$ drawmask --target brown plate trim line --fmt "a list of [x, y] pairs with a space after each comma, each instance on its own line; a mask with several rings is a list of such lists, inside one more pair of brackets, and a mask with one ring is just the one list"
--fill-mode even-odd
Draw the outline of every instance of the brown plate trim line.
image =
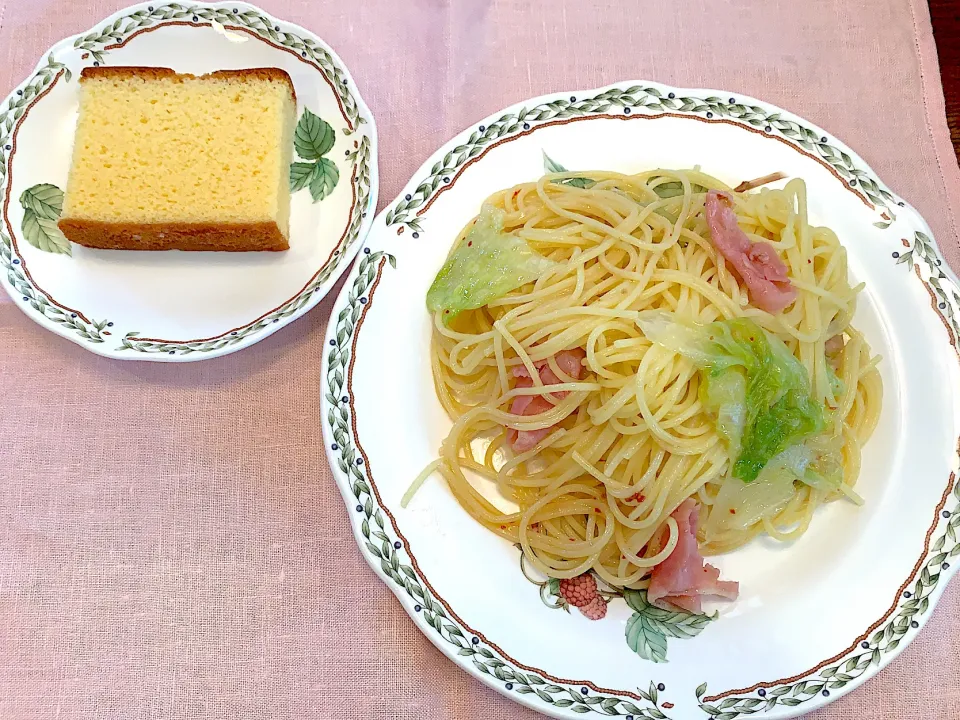
[[[356, 130], [345, 114], [342, 102], [333, 84], [317, 65], [290, 48], [277, 44], [249, 29], [241, 26], [225, 25], [224, 28], [233, 31], [240, 31], [279, 50], [285, 51], [293, 56], [298, 60], [319, 71], [335, 96], [341, 115], [351, 132]], [[104, 47], [104, 51], [122, 48], [130, 41], [141, 34], [154, 31], [171, 25], [199, 28], [211, 27], [209, 23], [195, 23], [188, 21], [175, 20], [171, 21], [162, 21], [156, 25], [140, 29], [132, 33], [121, 41]]]
[[[643, 700], [632, 692], [600, 687], [589, 681], [558, 678], [549, 674], [538, 668], [524, 664], [509, 655], [483, 634], [467, 624], [437, 592], [423, 572], [410, 548], [409, 542], [400, 530], [394, 516], [382, 501], [372, 470], [369, 458], [358, 436], [352, 381], [360, 331], [366, 315], [373, 303], [373, 294], [380, 282], [385, 260], [381, 259], [376, 277], [367, 295], [368, 300], [357, 321], [351, 346], [351, 356], [346, 381], [354, 440], [367, 468], [367, 478], [381, 510], [389, 518], [409, 557], [413, 566], [434, 597], [455, 620], [510, 662], [529, 672], [533, 672], [557, 684], [585, 686], [599, 692]], [[896, 611], [903, 593], [913, 580], [929, 553], [930, 541], [940, 521], [940, 515], [952, 491], [956, 477], [955, 473], [950, 472], [947, 485], [935, 510], [933, 520], [926, 533], [922, 553], [905, 581], [898, 590], [890, 608], [846, 649], [814, 667], [794, 676], [768, 682], [761, 682], [745, 688], [733, 689], [702, 698], [704, 702], [713, 702], [735, 694], [749, 693], [759, 689], [773, 687], [797, 681], [821, 670], [828, 665], [841, 659], [850, 653]], [[960, 454], [960, 437], [956, 451]]]
[[[329, 265], [349, 230], [350, 222], [348, 221], [339, 240], [334, 246], [328, 258], [299, 291], [293, 296], [276, 307], [253, 320], [235, 328], [226, 331], [216, 336], [191, 340], [171, 340], [138, 336], [136, 341], [172, 344], [187, 344], [197, 342], [205, 342], [220, 339], [233, 332], [238, 331], [248, 326], [256, 323], [298, 298]], [[348, 215], [348, 220], [352, 215], [357, 201], [356, 184], [357, 163], [354, 164], [350, 185], [352, 194], [352, 200]]]
[[52, 295], [40, 287], [31, 275], [26, 262], [19, 251], [16, 234], [9, 219], [9, 207], [13, 181], [13, 159], [17, 149], [17, 137], [30, 112], [37, 103], [52, 90], [63, 75], [65, 71], [61, 69], [43, 92], [39, 93], [35, 98], [25, 109], [14, 129], [10, 140], [11, 148], [7, 160], [8, 166], [7, 181], [3, 204], [3, 219], [10, 237], [14, 254], [19, 258], [22, 270], [34, 289], [44, 295], [50, 303], [69, 313], [73, 313], [86, 324], [92, 323], [82, 312], [64, 305], [54, 299]]
[[875, 210], [876, 206], [857, 190], [846, 182], [834, 168], [820, 158], [805, 150], [796, 146], [786, 139], [762, 131], [730, 119], [708, 119], [697, 116], [666, 112], [654, 115], [610, 115], [600, 114], [561, 119], [540, 123], [530, 128], [500, 140], [487, 146], [480, 154], [469, 160], [458, 170], [449, 183], [442, 186], [415, 215], [420, 218], [441, 194], [454, 186], [461, 175], [469, 166], [480, 160], [490, 151], [503, 144], [531, 134], [541, 128], [572, 123], [585, 120], [610, 119], [625, 121], [638, 120], [656, 120], [666, 117], [698, 121], [709, 124], [727, 124], [756, 134], [762, 137], [780, 142], [795, 151], [819, 163], [840, 181], [844, 188], [858, 197], [868, 208]]
[[749, 687], [728, 690], [718, 694], [704, 697], [702, 702], [713, 702], [731, 695], [738, 694], [750, 693], [762, 688], [770, 688], [795, 682], [818, 672], [828, 665], [841, 659], [851, 652], [894, 613], [899, 605], [903, 593], [909, 587], [929, 553], [930, 541], [934, 532], [940, 521], [940, 514], [951, 494], [956, 476], [952, 471], [949, 476], [949, 482], [935, 511], [933, 522], [926, 533], [923, 552], [910, 574], [897, 591], [893, 604], [881, 618], [874, 623], [847, 648], [839, 653], [808, 670], [797, 675], [768, 682], [757, 683]]
[[[921, 568], [929, 552], [931, 538], [940, 520], [940, 515], [951, 493], [956, 477], [955, 473], [951, 472], [947, 486], [934, 514], [933, 522], [926, 534], [923, 552], [907, 579], [899, 589], [892, 606], [883, 617], [870, 627], [845, 650], [804, 673], [787, 678], [765, 683], [759, 683], [747, 688], [733, 689], [714, 695], [704, 697], [703, 702], [713, 702], [731, 695], [749, 693], [762, 688], [768, 688], [791, 683], [813, 674], [850, 653], [885, 621], [893, 614], [899, 605], [902, 594], [911, 583]], [[919, 267], [914, 263], [914, 272], [929, 296], [933, 312], [943, 325], [946, 331], [948, 341], [960, 362], [960, 352], [954, 340], [952, 331], [939, 309], [937, 301], [929, 286], [921, 277]], [[955, 452], [960, 456], [960, 438], [958, 438]], [[910, 248], [909, 242], [902, 237], [901, 241], [904, 247]]]
[[960, 361], [960, 351], [954, 338], [954, 334], [952, 329], [941, 313], [938, 307], [938, 301], [936, 297], [928, 284], [922, 279], [918, 265], [915, 263], [913, 268], [915, 273], [921, 284], [926, 291], [930, 299], [931, 307], [938, 318], [943, 325], [947, 333], [948, 341], [953, 348]]
[[528, 672], [532, 672], [556, 684], [587, 687], [597, 692], [631, 698], [640, 701], [645, 700], [634, 692], [599, 687], [590, 681], [582, 680], [572, 680], [555, 677], [538, 668], [524, 664], [512, 657], [483, 634], [469, 625], [456, 613], [445, 599], [439, 595], [427, 578], [410, 549], [409, 542], [400, 530], [392, 513], [383, 503], [373, 475], [368, 456], [358, 438], [352, 383], [357, 345], [361, 329], [367, 313], [373, 305], [374, 294], [380, 282], [386, 258], [381, 258], [375, 279], [367, 294], [367, 301], [357, 321], [351, 346], [351, 354], [346, 381], [346, 389], [351, 418], [351, 425], [357, 449], [364, 461], [368, 480], [380, 508], [390, 521], [420, 578], [434, 597], [455, 620], [466, 630], [480, 639], [502, 657]]
[[[69, 313], [75, 314], [88, 325], [91, 321], [80, 311], [62, 304], [36, 282], [28, 270], [27, 263], [19, 252], [16, 235], [10, 222], [8, 212], [13, 179], [13, 161], [17, 146], [17, 136], [29, 113], [40, 99], [50, 92], [65, 72], [61, 69], [47, 88], [36, 96], [34, 100], [26, 107], [11, 136], [11, 149], [8, 155], [8, 165], [7, 184], [3, 206], [3, 216], [16, 256], [20, 259], [23, 272], [35, 290], [44, 295], [50, 303]], [[350, 227], [349, 219], [353, 214], [357, 201], [356, 185], [357, 163], [354, 163], [350, 184], [352, 199], [348, 214], [348, 220], [338, 241], [334, 246], [328, 258], [300, 290], [284, 302], [251, 321], [225, 331], [218, 335], [205, 338], [181, 340], [171, 340], [142, 337], [138, 337], [138, 341], [172, 344], [185, 344], [217, 340], [258, 322], [298, 298], [315, 279], [327, 268], [344, 239]], [[352, 132], [354, 130], [345, 115], [338, 95], [324, 74], [312, 63], [291, 50], [277, 45], [243, 28], [235, 28], [231, 25], [231, 29], [243, 30], [254, 37], [278, 49], [286, 50], [320, 73], [330, 86], [340, 106], [341, 114]], [[137, 31], [123, 41], [109, 46], [105, 50], [121, 47], [138, 34], [155, 30], [167, 25], [186, 25], [194, 27], [208, 27], [208, 25], [179, 21], [172, 21]]]

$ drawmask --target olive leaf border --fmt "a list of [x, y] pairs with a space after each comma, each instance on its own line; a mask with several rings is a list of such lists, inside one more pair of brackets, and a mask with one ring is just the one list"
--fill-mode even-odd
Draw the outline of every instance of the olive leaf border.
[[[319, 69], [330, 82], [350, 124], [342, 132], [348, 136], [356, 135], [361, 125], [365, 123], [345, 72], [329, 52], [312, 39], [283, 29], [277, 21], [247, 5], [232, 8], [164, 3], [128, 12], [75, 39], [72, 48], [91, 56], [95, 65], [105, 63], [111, 49], [138, 31], [155, 28], [169, 22], [218, 23], [228, 29], [242, 28], [294, 52]], [[370, 209], [372, 161], [371, 133], [364, 132], [354, 139], [354, 149], [347, 152], [344, 160], [353, 167], [353, 190], [356, 196], [347, 230], [322, 269], [300, 293], [267, 315], [241, 327], [213, 338], [186, 342], [172, 342], [142, 338], [137, 331], [127, 332], [114, 350], [148, 354], [186, 355], [216, 351], [233, 346], [298, 313], [314, 300], [315, 293], [341, 268], [360, 235], [360, 231]], [[0, 261], [5, 269], [12, 296], [21, 300], [24, 305], [83, 341], [101, 345], [109, 340], [114, 323], [108, 320], [86, 321], [82, 314], [61, 308], [48, 295], [37, 289], [27, 275], [4, 228], [0, 228]], [[69, 82], [74, 74], [69, 67], [55, 58], [63, 55], [64, 50], [56, 49], [48, 54], [46, 62], [8, 98], [0, 114], [0, 192], [6, 192], [13, 133], [31, 103], [52, 84], [59, 73]]]
[[[361, 518], [362, 548], [399, 594], [406, 594], [416, 614], [422, 613], [426, 626], [435, 633], [434, 641], [456, 647], [456, 655], [470, 658], [478, 673], [499, 682], [506, 693], [535, 694], [545, 705], [582, 714], [590, 713], [653, 720], [668, 720], [663, 711], [673, 705], [660, 705], [657, 691], [664, 688], [651, 682], [647, 692], [638, 688], [638, 695], [650, 705], [640, 708], [633, 699], [590, 693], [589, 688], [561, 685], [536, 673], [517, 668], [447, 613], [440, 601], [432, 595], [411, 563], [403, 562], [404, 546], [386, 520], [370, 485], [372, 481], [357, 448], [350, 423], [353, 406], [347, 391], [353, 338], [375, 281], [386, 263], [396, 269], [395, 256], [365, 248], [342, 309], [338, 312], [325, 365], [325, 400], [329, 407], [326, 419], [335, 443], [329, 447]], [[780, 708], [791, 710], [866, 679], [920, 627], [920, 619], [933, 608], [933, 597], [950, 573], [951, 562], [960, 555], [960, 479], [951, 474], [950, 497], [941, 513], [941, 530], [900, 599], [894, 613], [848, 655], [798, 681], [758, 688], [755, 693], [707, 700], [707, 683], [702, 683], [694, 692], [699, 707], [709, 719], [731, 720]], [[951, 319], [949, 326], [957, 334], [956, 311], [960, 301], [955, 283], [939, 270], [942, 264], [928, 236], [918, 232], [908, 253], [896, 254], [897, 261], [913, 266], [921, 263], [937, 282], [938, 298], [945, 298], [936, 306], [942, 317]]]
[[[26, 305], [46, 319], [76, 334], [83, 340], [96, 344], [104, 343], [110, 334], [109, 328], [114, 324], [106, 320], [88, 321], [73, 312], [65, 310], [54, 303], [43, 293], [36, 289], [23, 270], [20, 258], [15, 256], [11, 239], [7, 233], [5, 227], [0, 227], [0, 263], [5, 268], [7, 281], [17, 297]], [[66, 65], [56, 60], [51, 52], [44, 63], [29, 80], [7, 99], [6, 105], [0, 113], [0, 195], [6, 190], [8, 179], [8, 162], [12, 147], [12, 138], [15, 126], [20, 122], [30, 104], [52, 84], [60, 73], [68, 82], [72, 77], [72, 72]]]
[[657, 695], [664, 687], [651, 682], [648, 690], [638, 689], [636, 694], [641, 699], [597, 693], [586, 687], [560, 684], [533, 671], [520, 670], [510, 658], [496, 651], [446, 611], [442, 602], [432, 595], [385, 515], [371, 487], [372, 481], [351, 428], [351, 417], [354, 411], [347, 386], [354, 336], [378, 276], [385, 266], [396, 267], [396, 258], [391, 254], [364, 248], [352, 281], [344, 291], [346, 302], [335, 318], [325, 362], [325, 400], [328, 407], [326, 419], [333, 442], [329, 448], [342, 486], [349, 488], [349, 500], [355, 503], [351, 510], [360, 515], [361, 547], [371, 564], [378, 568], [399, 595], [403, 595], [433, 634], [434, 641], [446, 647], [447, 651], [470, 660], [478, 673], [498, 682], [504, 691], [524, 696], [523, 701], [528, 704], [536, 697], [543, 705], [580, 714], [591, 713], [637, 720], [669, 720]]
[[668, 91], [646, 85], [633, 85], [625, 88], [613, 87], [586, 98], [569, 97], [553, 99], [506, 113], [473, 131], [465, 140], [451, 149], [430, 168], [429, 174], [414, 190], [403, 197], [387, 211], [386, 226], [399, 225], [418, 233], [422, 230], [415, 210], [423, 206], [445, 185], [451, 183], [451, 175], [480, 154], [492, 143], [521, 131], [529, 131], [535, 124], [576, 117], [630, 115], [639, 112], [645, 115], [679, 114], [709, 120], [728, 120], [749, 126], [760, 132], [782, 139], [828, 165], [845, 182], [882, 210], [881, 220], [875, 223], [878, 227], [889, 227], [896, 218], [892, 206], [904, 206], [879, 179], [858, 165], [847, 151], [831, 142], [829, 137], [785, 116], [783, 111], [763, 107], [731, 97], [725, 100], [715, 95], [701, 97]]
[[942, 270], [943, 262], [931, 238], [923, 232], [915, 231], [912, 246], [908, 241], [903, 242], [909, 249], [905, 252], [894, 252], [893, 256], [898, 264], [906, 264], [909, 269], [916, 270], [921, 280], [927, 287], [935, 303], [936, 309], [941, 316], [950, 335], [950, 340], [954, 347], [960, 347], [960, 290], [955, 282]]
[[226, 29], [242, 28], [300, 54], [301, 57], [314, 63], [331, 82], [353, 130], [367, 121], [361, 116], [354, 95], [349, 91], [346, 74], [329, 52], [309, 37], [301, 37], [298, 33], [283, 30], [278, 22], [261, 11], [248, 6], [231, 8], [175, 3], [163, 3], [123, 15], [97, 29], [76, 38], [72, 47], [88, 52], [97, 63], [103, 63], [108, 50], [134, 32], [172, 21], [212, 24], [216, 22]]
[[846, 657], [796, 682], [758, 688], [755, 693], [748, 695], [734, 695], [710, 702], [705, 700], [707, 684], [700, 685], [695, 692], [701, 711], [716, 720], [734, 720], [743, 716], [766, 712], [778, 707], [796, 708], [820, 696], [829, 697], [832, 691], [841, 690], [868, 674], [871, 667], [879, 669], [884, 657], [895, 651], [906, 640], [907, 636], [919, 630], [921, 617], [930, 611], [934, 604], [931, 598], [940, 586], [941, 580], [949, 575], [950, 563], [960, 555], [960, 480], [954, 480], [949, 509], [942, 510], [943, 528], [924, 558], [920, 570], [912, 580], [912, 589], [903, 591], [895, 612], [852, 652]]
[[[432, 165], [427, 176], [413, 189], [389, 207], [384, 218], [386, 227], [397, 226], [397, 235], [409, 228], [416, 239], [423, 230], [420, 217], [442, 188], [452, 182], [456, 173], [500, 138], [531, 130], [536, 124], [560, 119], [620, 113], [629, 115], [637, 110], [652, 114], [685, 113], [710, 120], [715, 118], [739, 121], [785, 140], [828, 164], [852, 188], [857, 189], [877, 207], [882, 219], [873, 224], [880, 229], [890, 228], [896, 219], [894, 206], [905, 207], [876, 177], [856, 165], [851, 155], [805, 125], [755, 105], [737, 103], [735, 97], [726, 102], [715, 96], [704, 98], [678, 96], [673, 92], [663, 93], [657, 88], [636, 85], [623, 89], [614, 87], [584, 99], [555, 99], [508, 113], [479, 127]], [[947, 560], [960, 554], [957, 536], [960, 531], [960, 481], [954, 480], [952, 509], [944, 511], [944, 518], [950, 518], [945, 529], [933, 544], [910, 591], [905, 591], [893, 617], [880, 627], [849, 656], [797, 682], [758, 689], [755, 695], [722, 697], [718, 702], [707, 701], [707, 683], [695, 689], [696, 702], [707, 717], [729, 720], [782, 707], [793, 708], [842, 689], [882, 663], [883, 657], [895, 651], [909, 633], [919, 628], [917, 617], [931, 610], [931, 597], [949, 567]], [[942, 270], [943, 261], [932, 239], [922, 231], [915, 231], [912, 244], [905, 240], [906, 252], [893, 252], [894, 260], [912, 267], [934, 300], [933, 306], [947, 328], [949, 344], [960, 349], [960, 293], [954, 280]]]
[[[909, 635], [920, 629], [920, 619], [933, 608], [932, 595], [949, 580], [951, 563], [960, 555], [960, 477], [952, 473], [949, 506], [940, 511], [941, 531], [920, 563], [918, 572], [907, 581], [913, 589], [904, 590], [892, 615], [844, 658], [810, 674], [797, 682], [760, 687], [751, 695], [735, 694], [711, 701], [706, 698], [707, 684], [701, 685], [694, 691], [701, 710], [716, 720], [730, 720], [783, 707], [795, 708], [819, 697], [829, 697], [832, 691], [841, 690], [868, 674], [870, 667], [879, 668], [884, 658], [894, 652]], [[904, 239], [905, 252], [896, 251], [891, 254], [895, 261], [914, 271], [930, 295], [933, 308], [942, 320], [948, 335], [948, 341], [956, 350], [960, 345], [960, 290], [954, 280], [943, 271], [943, 262], [931, 238], [921, 231], [915, 231], [912, 244]]]

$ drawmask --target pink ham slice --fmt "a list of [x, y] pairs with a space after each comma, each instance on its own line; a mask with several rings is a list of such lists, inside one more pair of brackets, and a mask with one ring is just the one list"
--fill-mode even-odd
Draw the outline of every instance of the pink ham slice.
[[770, 244], [763, 242], [752, 242], [738, 224], [732, 201], [728, 194], [711, 189], [706, 196], [706, 216], [713, 244], [738, 275], [747, 287], [751, 301], [758, 307], [770, 313], [780, 312], [796, 299], [797, 293], [789, 280], [787, 268]]
[[656, 606], [665, 609], [679, 608], [694, 613], [702, 613], [701, 598], [707, 596], [737, 599], [739, 587], [737, 582], [719, 581], [719, 569], [705, 563], [699, 551], [696, 537], [699, 509], [694, 499], [686, 499], [672, 515], [678, 524], [679, 538], [676, 547], [666, 560], [654, 567], [647, 593], [648, 600]]
[[[531, 449], [551, 432], [551, 428], [519, 431], [512, 428], [507, 428], [507, 441], [516, 453], [521, 453]], [[547, 398], [537, 395], [525, 395], [514, 398], [510, 411], [514, 415], [531, 416], [541, 414], [555, 406]], [[582, 362], [586, 353], [580, 348], [563, 351], [554, 356], [557, 365], [565, 374], [579, 380], [582, 373]], [[550, 367], [547, 360], [542, 360], [535, 363], [541, 382], [545, 385], [561, 384], [561, 380]], [[534, 385], [526, 366], [521, 365], [513, 368], [512, 373], [517, 380], [515, 388], [528, 388]], [[558, 399], [566, 398], [567, 392], [558, 392], [553, 395]]]

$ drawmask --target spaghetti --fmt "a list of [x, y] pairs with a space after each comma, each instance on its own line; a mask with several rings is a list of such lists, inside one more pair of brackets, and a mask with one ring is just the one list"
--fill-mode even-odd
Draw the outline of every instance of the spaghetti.
[[[867, 343], [851, 324], [859, 288], [849, 285], [845, 250], [832, 230], [808, 224], [805, 183], [795, 178], [781, 188], [738, 193], [703, 172], [658, 170], [631, 175], [603, 172], [553, 174], [495, 193], [484, 203], [502, 218], [502, 229], [551, 262], [533, 279], [479, 307], [433, 314], [432, 371], [438, 398], [454, 422], [438, 458], [424, 473], [439, 471], [466, 512], [492, 531], [522, 546], [527, 560], [548, 576], [567, 579], [591, 570], [613, 586], [645, 587], [652, 569], [670, 555], [678, 543], [678, 525], [671, 515], [689, 497], [700, 505], [699, 547], [705, 555], [735, 550], [762, 532], [785, 541], [805, 532], [818, 505], [843, 497], [859, 500], [853, 490], [860, 468], [860, 449], [875, 427], [881, 406], [882, 385]], [[740, 319], [750, 320], [803, 367], [809, 396], [823, 407], [824, 427], [804, 445], [837, 464], [837, 482], [800, 469], [782, 502], [746, 522], [730, 522], [739, 509], [724, 499], [723, 518], [718, 504], [725, 482], [762, 492], [764, 474], [754, 484], [732, 477], [733, 448], [704, 404], [705, 369], [683, 353], [650, 339], [637, 319], [663, 313], [694, 329]], [[752, 241], [768, 243], [785, 265], [797, 299], [774, 315], [757, 307], [713, 243], [705, 209], [708, 188], [723, 191], [735, 210], [737, 223]], [[471, 484], [470, 472], [490, 480], [518, 510], [504, 513]], [[541, 413], [516, 412], [518, 398], [539, 398]], [[534, 447], [515, 442], [522, 433], [534, 433]], [[462, 230], [453, 249], [466, 241], [475, 221]], [[581, 366], [571, 373], [571, 351]]]

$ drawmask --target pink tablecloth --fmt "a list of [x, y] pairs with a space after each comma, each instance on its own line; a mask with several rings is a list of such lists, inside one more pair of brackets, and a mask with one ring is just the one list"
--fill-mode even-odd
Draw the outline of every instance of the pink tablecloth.
[[[322, 450], [318, 416], [320, 352], [331, 300], [256, 347], [222, 359], [178, 366], [108, 361], [40, 329], [0, 295], [0, 718], [245, 718], [385, 718], [405, 720], [533, 718], [535, 713], [513, 705], [449, 663], [419, 632], [359, 555]], [[268, 11], [314, 29], [341, 53], [377, 118], [380, 131], [381, 199], [388, 202], [430, 152], [462, 127], [510, 103], [552, 90], [588, 88], [621, 79], [648, 78], [682, 86], [707, 86], [747, 93], [794, 110], [844, 139], [928, 219], [954, 267], [960, 270], [960, 174], [948, 140], [934, 41], [924, 0], [681, 0], [639, 3], [633, 0], [424, 0], [361, 2], [261, 0]], [[921, 637], [879, 679], [813, 716], [836, 719], [960, 718], [960, 586], [953, 584]], [[0, 0], [0, 91], [21, 80], [52, 42], [88, 27], [120, 6], [119, 0]]]

